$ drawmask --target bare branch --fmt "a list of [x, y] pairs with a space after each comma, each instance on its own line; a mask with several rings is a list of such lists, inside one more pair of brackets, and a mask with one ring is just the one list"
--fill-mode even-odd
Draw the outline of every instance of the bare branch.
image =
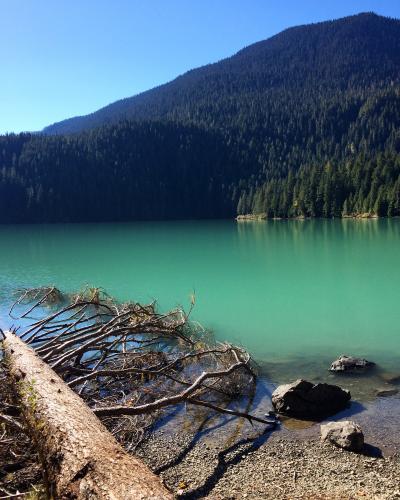
[[[243, 411], [237, 411], [226, 407], [233, 399], [252, 394], [256, 381], [256, 377], [249, 354], [242, 349], [228, 344], [216, 344], [206, 330], [193, 322], [188, 322], [195, 303], [194, 294], [188, 314], [178, 308], [162, 314], [156, 311], [155, 302], [145, 306], [135, 302], [122, 304], [115, 301], [100, 288], [86, 287], [82, 292], [69, 296], [71, 301], [30, 325], [20, 337], [36, 349], [37, 354], [57, 372], [71, 388], [77, 392], [118, 438], [128, 447], [133, 447], [165, 408], [185, 403], [195, 406], [201, 406], [220, 413], [271, 426], [275, 423]], [[47, 302], [46, 295], [52, 290], [48, 288], [45, 294], [24, 294], [24, 303], [34, 296], [35, 303], [23, 316]]]

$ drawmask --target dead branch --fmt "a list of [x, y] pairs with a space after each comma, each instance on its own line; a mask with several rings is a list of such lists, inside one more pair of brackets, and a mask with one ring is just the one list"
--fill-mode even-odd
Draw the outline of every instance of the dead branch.
[[[271, 430], [276, 424], [276, 420], [260, 418], [246, 411], [233, 409], [231, 403], [253, 393], [257, 377], [249, 354], [242, 349], [229, 344], [217, 344], [200, 325], [188, 321], [195, 301], [193, 296], [189, 314], [178, 308], [163, 314], [157, 312], [155, 304], [143, 305], [133, 302], [124, 304], [116, 302], [101, 289], [88, 287], [81, 293], [69, 295], [63, 294], [68, 300], [62, 307], [57, 303], [51, 312], [27, 327], [19, 336], [32, 347], [48, 368], [52, 367], [68, 386], [80, 396], [126, 449], [133, 450], [166, 408], [183, 404], [204, 407], [216, 412], [263, 425], [265, 430]], [[24, 313], [24, 318], [34, 309], [38, 311], [49, 305], [45, 294], [50, 293], [50, 288], [40, 296], [24, 291], [21, 303], [25, 304], [29, 297], [35, 297], [33, 306]], [[15, 304], [14, 311], [21, 305]]]
[[188, 398], [188, 402], [194, 405], [206, 407], [211, 409], [217, 412], [245, 419], [252, 423], [253, 421], [268, 425], [269, 427], [265, 430], [270, 430], [275, 428], [278, 423], [276, 419], [265, 419], [252, 415], [248, 413], [234, 410], [216, 405], [209, 402], [193, 398]]
[[[211, 372], [204, 372], [195, 380], [193, 384], [182, 392], [173, 396], [162, 398], [150, 403], [133, 407], [124, 406], [124, 405], [112, 407], [100, 408], [94, 408], [93, 411], [98, 416], [136, 415], [144, 413], [148, 413], [160, 409], [164, 407], [178, 404], [185, 401], [190, 402], [190, 396], [203, 387], [203, 382], [208, 379], [215, 379], [229, 375], [240, 367], [246, 366], [248, 360], [244, 361], [240, 361], [231, 366], [226, 370]], [[270, 423], [265, 421], [264, 423]]]
[[23, 426], [15, 419], [10, 416], [0, 413], [0, 420], [7, 424], [12, 426], [18, 430], [21, 431], [23, 431]]
[[23, 318], [28, 316], [32, 311], [41, 305], [45, 303], [50, 304], [56, 304], [61, 303], [62, 299], [62, 294], [56, 287], [52, 286], [50, 287], [42, 287], [29, 289], [25, 289], [17, 291], [18, 297], [12, 305], [9, 311], [9, 314], [12, 318], [12, 313], [15, 307], [20, 305], [30, 303], [34, 303], [26, 312], [19, 314], [19, 318]]

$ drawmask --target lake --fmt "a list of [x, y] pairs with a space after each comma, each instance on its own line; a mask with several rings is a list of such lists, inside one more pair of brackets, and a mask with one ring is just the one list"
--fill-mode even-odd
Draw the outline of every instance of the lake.
[[249, 350], [272, 381], [276, 383], [300, 376], [318, 379], [330, 377], [326, 369], [334, 358], [343, 353], [365, 357], [377, 362], [383, 371], [399, 371], [400, 343], [400, 219], [376, 220], [306, 220], [254, 222], [215, 221], [42, 225], [0, 226], [0, 326], [7, 329], [13, 322], [6, 314], [16, 288], [53, 284], [62, 290], [71, 291], [88, 284], [104, 287], [110, 294], [122, 300], [150, 301], [157, 298], [160, 309], [165, 310], [179, 304], [189, 309], [191, 292], [195, 291], [196, 301], [193, 318], [212, 330], [217, 338], [240, 344]]

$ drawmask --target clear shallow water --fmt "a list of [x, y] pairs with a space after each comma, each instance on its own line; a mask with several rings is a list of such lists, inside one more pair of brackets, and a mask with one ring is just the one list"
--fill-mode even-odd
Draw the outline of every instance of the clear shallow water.
[[196, 305], [193, 317], [214, 330], [217, 338], [242, 344], [251, 351], [274, 381], [287, 380], [296, 376], [328, 376], [326, 369], [332, 359], [342, 353], [364, 356], [378, 362], [384, 371], [400, 371], [400, 219], [387, 220], [279, 221], [238, 223], [231, 221], [110, 224], [0, 226], [0, 326], [7, 328], [12, 323], [6, 312], [12, 291], [19, 287], [52, 284], [63, 290], [72, 291], [87, 283], [103, 287], [111, 294], [122, 300], [149, 301], [156, 298], [163, 310], [179, 304], [189, 308], [189, 295], [195, 289]]

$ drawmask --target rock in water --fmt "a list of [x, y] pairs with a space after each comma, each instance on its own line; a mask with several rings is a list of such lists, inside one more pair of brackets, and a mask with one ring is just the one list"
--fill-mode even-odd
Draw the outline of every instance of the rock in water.
[[279, 386], [272, 394], [272, 403], [277, 412], [289, 416], [305, 419], [312, 419], [332, 415], [345, 408], [351, 398], [350, 392], [339, 387], [339, 386], [322, 383], [314, 384], [304, 380], [298, 380], [293, 383]]
[[396, 373], [386, 373], [388, 372], [381, 374], [381, 376], [385, 382], [386, 382], [390, 384], [400, 384], [400, 374]]
[[364, 371], [375, 366], [375, 363], [362, 358], [357, 358], [345, 355], [342, 355], [336, 360], [331, 364], [330, 371], [339, 372], [357, 372]]
[[364, 444], [364, 436], [360, 426], [353, 421], [342, 421], [338, 422], [331, 422], [321, 425], [321, 441], [327, 441], [337, 446], [346, 450], [358, 452], [362, 451]]
[[393, 388], [388, 387], [390, 388], [386, 388], [378, 389], [376, 391], [376, 396], [381, 397], [387, 397], [392, 396], [398, 394], [399, 390], [397, 388], [393, 387]]

